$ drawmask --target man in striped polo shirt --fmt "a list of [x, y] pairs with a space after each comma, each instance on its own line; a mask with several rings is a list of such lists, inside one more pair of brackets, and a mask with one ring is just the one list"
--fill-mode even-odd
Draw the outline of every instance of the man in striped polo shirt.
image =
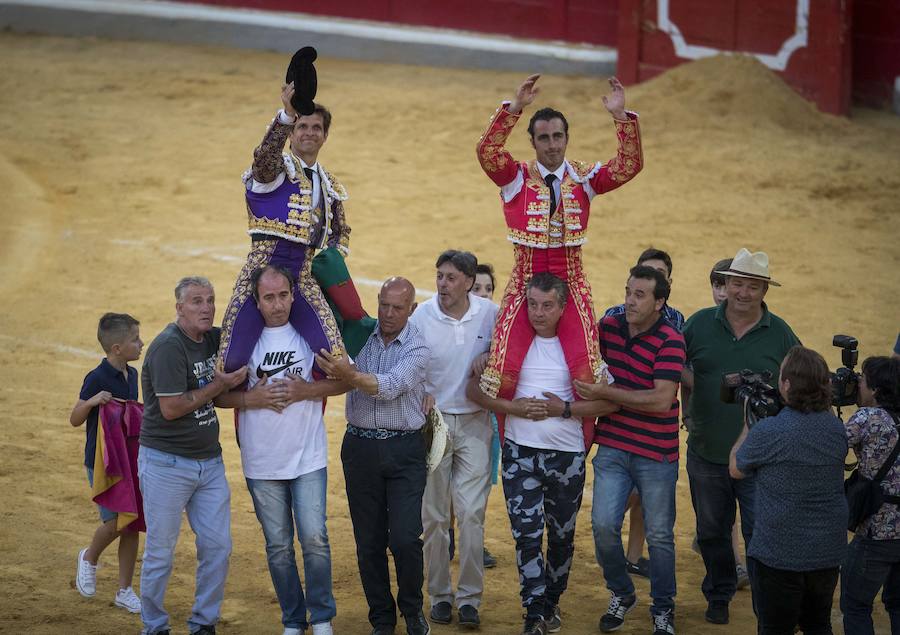
[[595, 440], [599, 447], [593, 462], [594, 476], [592, 519], [596, 551], [611, 597], [607, 612], [600, 618], [600, 631], [611, 632], [621, 627], [626, 613], [636, 605], [635, 589], [627, 570], [621, 537], [621, 530], [630, 492], [636, 487], [643, 501], [644, 521], [650, 558], [651, 616], [655, 635], [674, 635], [675, 557], [674, 547], [675, 489], [678, 473], [678, 433], [679, 407], [676, 394], [685, 359], [684, 338], [662, 313], [670, 290], [666, 276], [651, 267], [640, 265], [631, 269], [626, 286], [624, 314], [604, 317], [599, 324], [600, 350], [616, 383], [609, 385], [604, 381], [594, 384], [574, 383], [577, 392], [583, 399], [604, 399], [619, 405], [618, 411], [599, 419]]

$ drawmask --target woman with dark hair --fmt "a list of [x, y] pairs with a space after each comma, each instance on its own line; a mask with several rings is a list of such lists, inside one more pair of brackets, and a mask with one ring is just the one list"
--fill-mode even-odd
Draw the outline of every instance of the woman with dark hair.
[[[885, 502], [877, 512], [863, 521], [855, 530], [855, 535], [848, 548], [842, 571], [840, 601], [846, 635], [874, 634], [872, 613], [874, 597], [883, 586], [882, 600], [891, 619], [891, 632], [900, 633], [900, 505]], [[900, 358], [870, 357], [864, 361], [860, 378], [858, 403], [860, 407], [846, 423], [846, 431], [849, 443], [858, 458], [860, 474], [871, 480], [891, 454], [900, 437]], [[900, 460], [896, 460], [881, 482], [881, 491], [888, 496], [900, 496]]]
[[755, 474], [757, 486], [753, 535], [748, 547], [748, 564], [759, 634], [792, 634], [798, 624], [805, 634], [832, 634], [830, 618], [833, 596], [846, 547], [846, 520], [848, 512], [843, 486], [843, 468], [848, 446], [843, 426], [831, 409], [830, 373], [820, 353], [798, 345], [790, 349], [781, 364], [778, 390], [786, 406], [776, 415], [763, 419], [748, 431], [747, 425], [730, 453], [730, 473], [735, 480]]

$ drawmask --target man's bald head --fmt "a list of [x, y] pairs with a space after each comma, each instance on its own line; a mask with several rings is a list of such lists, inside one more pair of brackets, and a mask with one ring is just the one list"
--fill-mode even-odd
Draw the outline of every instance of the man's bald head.
[[381, 289], [380, 295], [386, 291], [391, 290], [398, 290], [407, 293], [411, 303], [415, 297], [415, 289], [413, 284], [406, 278], [396, 276], [390, 278], [385, 281]]
[[378, 327], [385, 343], [394, 340], [405, 327], [409, 318], [416, 306], [415, 299], [415, 289], [410, 281], [402, 277], [392, 277], [385, 281], [378, 296]]

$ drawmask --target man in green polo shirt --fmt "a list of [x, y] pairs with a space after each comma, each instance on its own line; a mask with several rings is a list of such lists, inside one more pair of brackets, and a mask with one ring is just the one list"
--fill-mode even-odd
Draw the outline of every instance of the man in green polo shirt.
[[755, 488], [754, 479], [733, 480], [728, 473], [729, 451], [743, 428], [741, 405], [721, 402], [720, 389], [723, 374], [748, 369], [756, 372], [771, 371], [775, 384], [781, 363], [790, 348], [800, 342], [786, 322], [770, 312], [763, 300], [770, 286], [781, 286], [769, 278], [768, 257], [764, 252], [751, 253], [743, 247], [735, 257], [729, 270], [717, 272], [727, 277], [726, 285], [727, 299], [719, 306], [700, 310], [689, 319], [684, 328], [687, 361], [693, 370], [693, 388], [691, 406], [693, 424], [688, 439], [687, 469], [697, 524], [698, 542], [706, 569], [702, 590], [708, 602], [706, 621], [718, 624], [728, 624], [728, 605], [736, 590], [735, 560], [731, 545], [731, 529], [735, 521], [736, 501], [740, 504], [745, 545], [749, 543], [753, 528]]

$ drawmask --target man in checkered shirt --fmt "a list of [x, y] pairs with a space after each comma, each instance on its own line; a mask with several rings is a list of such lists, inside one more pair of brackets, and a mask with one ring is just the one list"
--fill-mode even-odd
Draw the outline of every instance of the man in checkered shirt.
[[[393, 635], [397, 620], [396, 607], [404, 617], [409, 635], [427, 635], [430, 629], [422, 611], [424, 574], [421, 507], [427, 476], [425, 443], [421, 431], [426, 419], [423, 410], [425, 371], [430, 355], [428, 345], [416, 326], [408, 321], [416, 305], [414, 286], [404, 278], [391, 278], [384, 283], [378, 297], [378, 324], [352, 365], [346, 357], [336, 357], [323, 350], [317, 357], [318, 364], [329, 376], [346, 381], [355, 388], [347, 395], [346, 412], [348, 424], [341, 452], [347, 495], [357, 548], [358, 566], [369, 609], [369, 620], [373, 627], [372, 635]], [[394, 556], [398, 588], [396, 605], [391, 590], [387, 554], [388, 546]]]

